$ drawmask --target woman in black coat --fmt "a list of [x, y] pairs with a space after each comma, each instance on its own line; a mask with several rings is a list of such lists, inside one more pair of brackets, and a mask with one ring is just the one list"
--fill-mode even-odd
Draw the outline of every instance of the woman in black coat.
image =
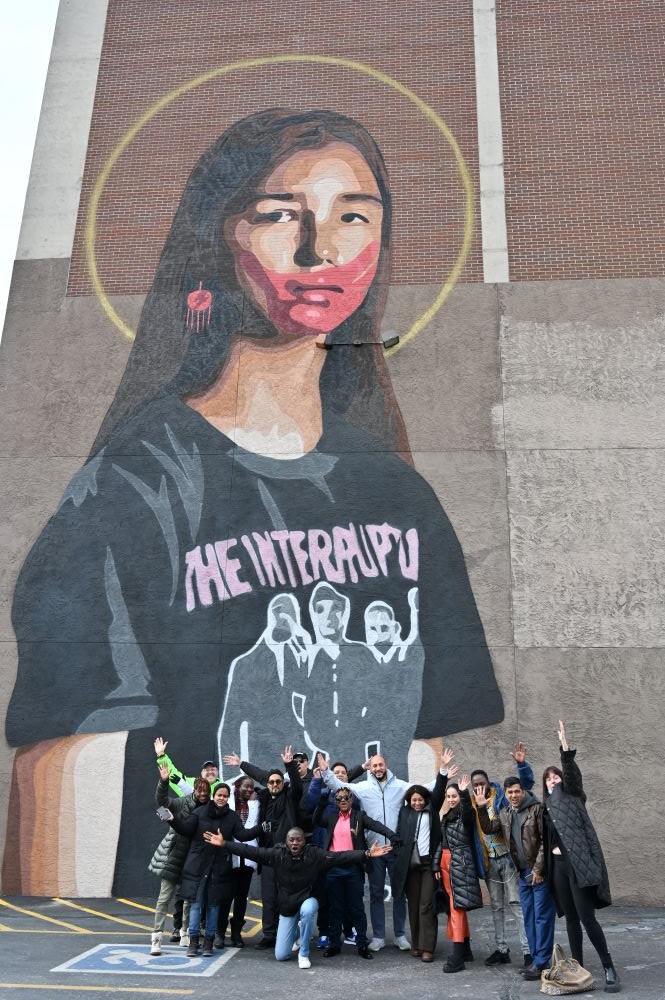
[[451, 974], [465, 969], [464, 960], [473, 958], [470, 948], [470, 932], [466, 911], [482, 907], [482, 895], [474, 858], [473, 841], [475, 819], [468, 790], [470, 777], [465, 773], [459, 783], [451, 783], [447, 785], [445, 798], [448, 808], [441, 821], [441, 841], [435, 855], [433, 867], [436, 879], [440, 879], [449, 901], [447, 928], [447, 936], [453, 941], [453, 953], [443, 965], [443, 971]]
[[178, 833], [191, 838], [191, 845], [183, 867], [181, 879], [181, 896], [191, 902], [189, 921], [189, 942], [188, 956], [195, 956], [198, 950], [202, 907], [206, 908], [205, 933], [202, 953], [204, 957], [212, 957], [219, 905], [233, 896], [232, 861], [229, 853], [218, 849], [204, 840], [204, 833], [221, 831], [225, 840], [249, 841], [257, 837], [260, 827], [245, 828], [239, 816], [229, 808], [230, 787], [223, 782], [216, 787], [212, 801], [196, 809], [188, 816], [183, 818], [171, 816], [170, 824]]
[[[400, 810], [397, 827], [397, 835], [400, 846], [393, 873], [392, 890], [396, 898], [404, 891], [407, 898], [411, 936], [411, 955], [427, 963], [432, 962], [437, 938], [437, 918], [432, 905], [436, 884], [432, 867], [432, 862], [441, 838], [441, 827], [439, 813], [443, 804], [448, 775], [439, 773], [432, 792], [422, 785], [414, 784], [406, 791], [403, 805]], [[450, 768], [454, 775], [456, 769]]]
[[601, 846], [585, 805], [586, 799], [581, 772], [575, 760], [576, 750], [569, 749], [564, 724], [560, 719], [558, 734], [560, 745], [561, 769], [553, 765], [545, 769], [543, 777], [544, 827], [543, 833], [545, 869], [551, 892], [555, 900], [559, 916], [565, 915], [568, 938], [572, 956], [583, 966], [583, 926], [601, 961], [605, 972], [605, 992], [620, 991], [619, 979], [609, 953], [604, 933], [595, 915], [596, 909], [611, 905], [609, 880]]

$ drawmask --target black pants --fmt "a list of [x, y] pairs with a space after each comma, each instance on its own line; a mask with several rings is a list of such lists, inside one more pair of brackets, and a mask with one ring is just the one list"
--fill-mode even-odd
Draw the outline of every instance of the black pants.
[[239, 936], [244, 922], [248, 895], [254, 869], [248, 865], [241, 865], [232, 869], [230, 890], [220, 901], [218, 913], [217, 928], [217, 935], [222, 938], [225, 936], [228, 923], [231, 904], [233, 907], [233, 916], [230, 921], [232, 936]]
[[277, 888], [273, 868], [264, 864], [261, 874], [262, 918], [262, 926], [263, 936], [270, 940], [276, 940], [279, 915], [277, 903]]
[[571, 866], [565, 856], [554, 854], [553, 884], [556, 897], [560, 907], [564, 912], [568, 938], [572, 956], [583, 965], [583, 946], [582, 925], [585, 930], [603, 965], [609, 964], [610, 958], [604, 933], [595, 915], [595, 893], [593, 887], [579, 887]]
[[332, 947], [339, 947], [343, 941], [342, 934], [343, 925], [347, 920], [356, 928], [356, 948], [364, 948], [368, 946], [367, 931], [367, 921], [363, 899], [365, 873], [359, 865], [348, 867], [334, 867], [328, 870], [326, 882], [329, 910], [329, 942]]

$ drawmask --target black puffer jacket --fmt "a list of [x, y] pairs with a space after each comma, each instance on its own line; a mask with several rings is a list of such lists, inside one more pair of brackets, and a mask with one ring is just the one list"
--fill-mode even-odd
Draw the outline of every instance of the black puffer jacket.
[[204, 833], [221, 831], [225, 840], [248, 841], [257, 838], [259, 827], [245, 829], [239, 816], [226, 805], [221, 808], [210, 802], [197, 808], [186, 818], [176, 817], [169, 823], [178, 833], [191, 838], [191, 844], [182, 870], [181, 883], [181, 894], [183, 899], [191, 901], [202, 898], [207, 888], [207, 902], [213, 905], [220, 903], [223, 884], [231, 879], [232, 859], [227, 851], [207, 843], [203, 838]]
[[582, 887], [592, 887], [595, 891], [595, 908], [601, 908], [612, 904], [608, 874], [601, 846], [585, 805], [586, 800], [581, 772], [575, 760], [576, 750], [561, 751], [562, 783], [556, 785], [551, 793], [545, 797], [545, 820], [543, 834], [545, 853], [545, 872], [560, 916], [564, 913], [556, 899], [553, 883], [553, 864], [552, 853], [553, 839], [556, 834], [566, 857], [573, 870], [577, 883]]
[[[170, 828], [157, 847], [148, 866], [149, 870], [154, 874], [174, 884], [180, 881], [181, 872], [190, 846], [190, 838], [177, 833], [174, 829]], [[155, 795], [157, 805], [169, 808], [175, 817], [185, 818], [191, 814], [200, 804], [193, 793], [177, 799], [171, 799], [169, 795], [169, 782], [160, 780]]]
[[480, 884], [475, 864], [473, 846], [473, 832], [475, 820], [468, 790], [460, 790], [460, 805], [452, 809], [444, 815], [441, 824], [441, 841], [434, 856], [433, 868], [435, 872], [440, 870], [442, 850], [447, 847], [451, 852], [450, 875], [454, 909], [470, 910], [483, 906]]

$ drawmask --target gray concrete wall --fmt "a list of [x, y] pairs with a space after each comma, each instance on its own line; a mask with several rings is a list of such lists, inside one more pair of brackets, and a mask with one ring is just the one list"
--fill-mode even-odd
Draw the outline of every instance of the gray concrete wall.
[[[587, 781], [590, 809], [605, 845], [616, 898], [653, 904], [662, 900], [663, 882], [646, 857], [657, 837], [655, 812], [644, 800], [644, 770], [659, 761], [665, 749], [660, 723], [663, 703], [663, 536], [665, 525], [662, 484], [663, 328], [665, 281], [612, 281], [459, 287], [433, 325], [391, 361], [391, 371], [409, 431], [417, 468], [434, 487], [460, 538], [505, 704], [506, 720], [498, 726], [453, 737], [459, 760], [466, 767], [484, 763], [499, 778], [511, 770], [508, 748], [517, 737], [526, 740], [536, 773], [557, 757], [556, 719], [565, 717]], [[34, 261], [17, 264], [3, 346], [1, 449], [3, 498], [0, 713], [12, 690], [16, 661], [9, 613], [13, 586], [26, 553], [86, 455], [124, 367], [129, 347], [108, 325], [95, 299], [64, 299], [66, 261]], [[392, 289], [388, 320], [395, 326], [427, 299], [431, 289]], [[135, 323], [142, 300], [133, 297], [113, 303]], [[12, 752], [1, 743], [0, 772], [6, 786], [10, 779]], [[626, 816], [632, 816], [630, 864], [626, 864]], [[427, 753], [413, 757], [418, 771], [429, 768]]]

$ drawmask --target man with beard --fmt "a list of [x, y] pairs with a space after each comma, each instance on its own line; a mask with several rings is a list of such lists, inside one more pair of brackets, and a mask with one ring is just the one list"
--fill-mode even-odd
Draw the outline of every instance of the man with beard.
[[296, 938], [300, 940], [298, 962], [300, 969], [308, 969], [312, 966], [309, 956], [311, 935], [319, 904], [313, 894], [313, 886], [321, 873], [334, 866], [349, 866], [361, 863], [367, 858], [379, 858], [392, 850], [391, 846], [374, 844], [370, 850], [353, 850], [334, 853], [306, 844], [304, 832], [297, 826], [288, 831], [285, 844], [280, 844], [270, 848], [253, 848], [243, 844], [227, 843], [221, 832], [206, 832], [203, 837], [207, 843], [219, 847], [224, 847], [234, 854], [256, 860], [273, 871], [277, 890], [277, 904], [279, 920], [275, 945], [275, 958], [279, 961], [289, 960]]
[[[259, 823], [261, 827], [260, 844], [261, 848], [270, 848], [285, 841], [287, 832], [298, 823], [299, 812], [303, 791], [299, 765], [294, 759], [291, 746], [285, 748], [282, 756], [289, 778], [289, 783], [285, 782], [283, 772], [278, 769], [265, 770], [239, 758], [237, 754], [224, 755], [223, 764], [238, 767], [257, 782], [266, 786], [258, 791], [259, 810]], [[277, 898], [277, 889], [272, 867], [262, 867], [261, 878], [262, 912], [262, 923], [263, 937], [255, 947], [260, 950], [275, 948], [278, 921]]]

